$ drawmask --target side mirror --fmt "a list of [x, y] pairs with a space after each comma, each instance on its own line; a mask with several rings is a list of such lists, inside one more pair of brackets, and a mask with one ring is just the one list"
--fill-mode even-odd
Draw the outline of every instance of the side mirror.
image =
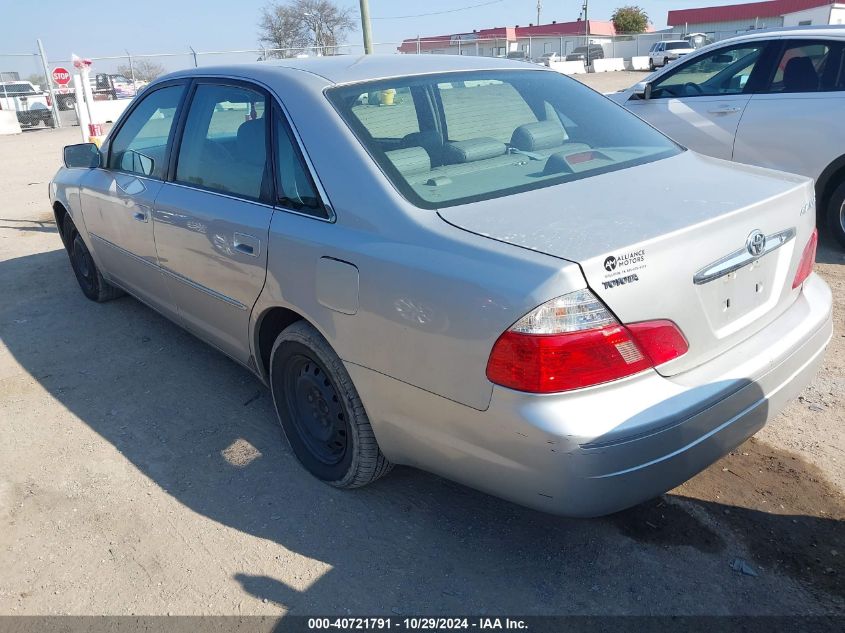
[[63, 152], [63, 158], [65, 166], [69, 168], [85, 168], [89, 169], [101, 167], [101, 155], [99, 150], [94, 143], [82, 143], [65, 146]]
[[651, 96], [651, 83], [645, 81], [639, 82], [633, 87], [633, 94], [641, 99], [648, 100]]

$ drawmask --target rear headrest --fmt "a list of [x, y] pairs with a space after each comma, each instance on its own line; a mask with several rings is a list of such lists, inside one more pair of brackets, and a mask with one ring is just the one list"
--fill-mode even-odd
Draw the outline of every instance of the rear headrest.
[[477, 138], [460, 141], [455, 141], [447, 143], [444, 147], [443, 155], [445, 164], [451, 164], [466, 163], [500, 156], [506, 153], [507, 149], [505, 144], [492, 138]]
[[407, 175], [430, 171], [431, 167], [431, 161], [428, 153], [423, 147], [412, 147], [410, 148], [399, 149], [385, 152], [387, 157], [400, 173]]
[[564, 129], [560, 124], [553, 121], [540, 121], [522, 125], [516, 128], [512, 134], [511, 145], [517, 149], [524, 151], [536, 151], [560, 146], [566, 141], [566, 134]]
[[243, 161], [253, 165], [263, 165], [266, 160], [266, 149], [265, 118], [247, 120], [239, 126], [237, 133], [237, 153], [239, 158]]

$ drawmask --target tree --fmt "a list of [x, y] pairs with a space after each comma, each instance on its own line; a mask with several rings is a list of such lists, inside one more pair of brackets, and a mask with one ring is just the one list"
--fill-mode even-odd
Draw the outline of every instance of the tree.
[[117, 66], [117, 73], [121, 74], [130, 79], [138, 80], [148, 82], [153, 80], [166, 72], [164, 66], [156, 62], [143, 58], [133, 60], [132, 66], [126, 64]]
[[261, 43], [274, 50], [267, 52], [272, 57], [287, 57], [314, 46], [322, 55], [333, 55], [346, 34], [355, 27], [355, 14], [351, 9], [339, 7], [330, 0], [289, 0], [285, 2], [272, 2], [263, 8], [259, 21], [259, 38]]
[[611, 19], [618, 34], [637, 33], [642, 33], [646, 31], [648, 27], [649, 21], [648, 15], [640, 6], [624, 6], [616, 9], [612, 15]]

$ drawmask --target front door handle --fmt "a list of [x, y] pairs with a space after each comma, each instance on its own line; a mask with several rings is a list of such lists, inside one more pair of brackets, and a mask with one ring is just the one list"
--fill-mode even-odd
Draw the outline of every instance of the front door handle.
[[707, 111], [711, 114], [728, 114], [737, 113], [741, 111], [741, 107], [735, 107], [726, 106]]
[[233, 235], [233, 246], [236, 251], [254, 257], [258, 256], [260, 249], [260, 240], [254, 236], [236, 232]]
[[140, 222], [147, 223], [149, 219], [149, 215], [146, 209], [138, 211], [133, 213], [133, 219], [134, 219]]

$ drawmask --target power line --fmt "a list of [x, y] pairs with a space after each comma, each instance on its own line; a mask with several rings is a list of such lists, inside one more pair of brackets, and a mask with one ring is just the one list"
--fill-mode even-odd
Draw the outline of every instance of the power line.
[[494, 0], [477, 4], [453, 9], [434, 12], [411, 15], [393, 16], [387, 16], [371, 17], [371, 20], [389, 20], [415, 18], [439, 15], [453, 13], [499, 3], [503, 2], [505, 0]]

